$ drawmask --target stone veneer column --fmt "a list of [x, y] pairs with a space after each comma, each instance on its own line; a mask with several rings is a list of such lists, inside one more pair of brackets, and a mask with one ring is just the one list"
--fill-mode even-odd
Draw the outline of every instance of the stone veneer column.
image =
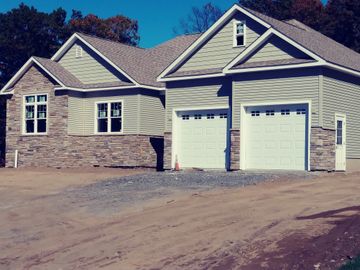
[[311, 129], [310, 152], [310, 167], [312, 171], [335, 171], [335, 157], [336, 151], [335, 153], [336, 148], [335, 141], [335, 130], [325, 129], [316, 127]]
[[240, 170], [240, 130], [236, 129], [231, 129], [230, 132], [230, 139], [231, 143], [230, 148], [230, 170], [234, 171], [239, 170]]
[[164, 168], [165, 170], [169, 170], [172, 169], [172, 163], [171, 165], [172, 159], [172, 132], [165, 132], [164, 135]]
[[0, 96], [0, 167], [5, 165], [5, 146], [6, 128], [6, 97], [4, 96]]

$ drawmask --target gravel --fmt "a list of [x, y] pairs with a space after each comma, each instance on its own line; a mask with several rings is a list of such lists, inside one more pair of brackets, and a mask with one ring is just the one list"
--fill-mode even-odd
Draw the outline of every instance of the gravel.
[[240, 172], [193, 171], [189, 172], [152, 172], [102, 181], [82, 187], [65, 190], [66, 197], [78, 203], [89, 211], [101, 214], [117, 212], [126, 207], [155, 198], [163, 197], [171, 194], [177, 191], [191, 191], [198, 192], [210, 190], [216, 188], [225, 188], [242, 187], [256, 184], [267, 181], [275, 181], [280, 179], [295, 180], [304, 180], [314, 178], [317, 174], [305, 172]]

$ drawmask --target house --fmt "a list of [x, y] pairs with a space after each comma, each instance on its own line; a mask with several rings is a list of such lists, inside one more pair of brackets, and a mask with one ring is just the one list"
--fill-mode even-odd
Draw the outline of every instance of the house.
[[279, 21], [235, 4], [205, 33], [178, 37], [152, 49], [141, 49], [77, 33], [73, 35], [51, 59], [31, 58], [0, 92], [7, 97], [6, 165], [35, 166], [69, 167], [74, 166], [128, 166], [161, 167], [164, 161], [164, 169], [173, 169], [177, 163], [182, 168], [226, 169], [231, 170], [262, 169], [343, 171], [350, 167], [360, 166], [360, 55], [295, 20]]
[[1, 93], [7, 96], [6, 167], [11, 167], [16, 165], [26, 167], [31, 166], [68, 167], [85, 166], [162, 167], [163, 153], [164, 109], [165, 84], [156, 81], [156, 76], [196, 39], [197, 35], [181, 36], [148, 50], [134, 47], [78, 33], [75, 33], [57, 52], [51, 59], [32, 57], [27, 62], [2, 89]]

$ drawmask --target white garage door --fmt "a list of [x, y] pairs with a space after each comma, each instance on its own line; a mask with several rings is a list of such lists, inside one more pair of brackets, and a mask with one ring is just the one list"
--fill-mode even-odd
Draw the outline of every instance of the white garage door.
[[251, 107], [246, 108], [245, 141], [245, 164], [246, 169], [271, 169], [294, 170], [307, 170], [307, 133], [308, 112], [307, 105], [290, 105], [288, 106], [273, 106]]
[[226, 169], [227, 143], [227, 133], [228, 117], [227, 110], [215, 110], [207, 111], [187, 111], [178, 113], [177, 130], [177, 152], [176, 154], [181, 168], [189, 168], [222, 169]]

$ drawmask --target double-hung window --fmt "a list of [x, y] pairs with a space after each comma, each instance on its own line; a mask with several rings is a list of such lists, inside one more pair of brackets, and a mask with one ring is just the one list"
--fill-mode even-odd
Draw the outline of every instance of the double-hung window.
[[46, 134], [47, 130], [48, 121], [48, 96], [45, 94], [40, 94], [38, 95], [28, 95], [24, 97], [24, 123], [23, 134]]
[[96, 128], [96, 132], [99, 133], [121, 133], [122, 131], [122, 118], [123, 112], [122, 114], [123, 105], [122, 101], [117, 101], [115, 102], [100, 102], [96, 104], [96, 118], [97, 116], [96, 123], [97, 121]]
[[234, 47], [245, 46], [246, 44], [246, 25], [245, 21], [235, 21], [234, 24]]

